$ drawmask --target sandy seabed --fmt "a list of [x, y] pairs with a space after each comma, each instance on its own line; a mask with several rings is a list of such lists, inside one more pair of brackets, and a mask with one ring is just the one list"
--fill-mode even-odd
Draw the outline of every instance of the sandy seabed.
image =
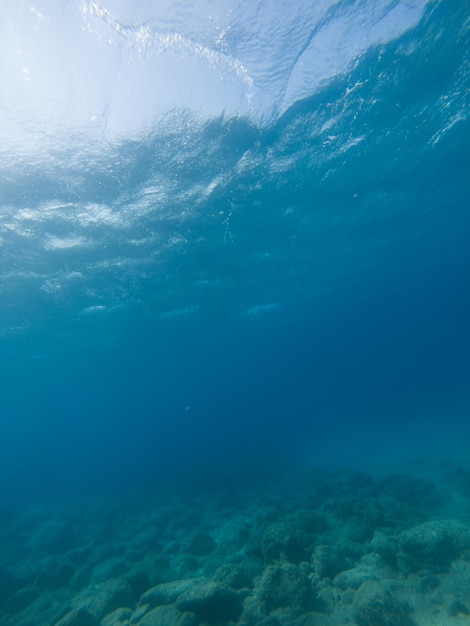
[[196, 485], [102, 498], [42, 502], [0, 510], [0, 624], [7, 626], [340, 626], [470, 626], [470, 472], [451, 464], [435, 467], [377, 477], [359, 471], [326, 471], [292, 472], [280, 479], [262, 479], [229, 487]]

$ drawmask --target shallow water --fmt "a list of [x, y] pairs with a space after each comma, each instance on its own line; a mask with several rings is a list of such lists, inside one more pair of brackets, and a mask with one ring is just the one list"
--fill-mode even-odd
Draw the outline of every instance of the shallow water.
[[414, 468], [415, 473], [398, 473], [377, 478], [363, 472], [321, 470], [233, 480], [230, 485], [205, 474], [185, 476], [184, 480], [144, 487], [134, 494], [118, 492], [97, 498], [70, 493], [68, 498], [40, 500], [14, 511], [2, 510], [2, 623], [9, 624], [200, 624], [307, 624], [329, 626], [340, 624], [466, 624], [469, 618], [468, 585], [470, 542], [470, 473], [450, 464], [425, 468]]

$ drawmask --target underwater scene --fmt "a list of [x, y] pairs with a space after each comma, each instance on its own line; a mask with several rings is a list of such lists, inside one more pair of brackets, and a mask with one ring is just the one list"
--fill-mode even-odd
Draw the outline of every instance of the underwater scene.
[[459, 0], [1, 0], [0, 17], [0, 626], [470, 626], [470, 3]]

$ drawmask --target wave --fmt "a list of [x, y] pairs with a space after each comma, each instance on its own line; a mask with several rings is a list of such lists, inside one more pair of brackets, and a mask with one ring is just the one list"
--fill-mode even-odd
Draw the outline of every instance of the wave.
[[[379, 264], [393, 264], [394, 250], [425, 247], [435, 240], [436, 230], [451, 239], [454, 220], [444, 220], [434, 193], [423, 194], [420, 181], [436, 180], [448, 151], [458, 162], [469, 120], [465, 93], [469, 83], [468, 20], [465, 9], [450, 2], [346, 2], [298, 3], [295, 11], [279, 13], [276, 1], [260, 14], [256, 3], [239, 2], [227, 13], [211, 5], [160, 7], [115, 5], [85, 1], [74, 3], [50, 3], [47, 16], [20, 5], [9, 6], [4, 24], [15, 27], [8, 36], [3, 25], [1, 81], [7, 95], [0, 112], [0, 129], [8, 131], [2, 144], [0, 241], [2, 256], [0, 287], [20, 304], [2, 313], [2, 326], [13, 327], [17, 318], [42, 319], [43, 298], [50, 297], [49, 312], [66, 298], [68, 315], [97, 306], [115, 307], [123, 301], [145, 298], [163, 319], [168, 311], [183, 311], [223, 290], [232, 310], [243, 316], [249, 302], [276, 302], [286, 310], [279, 285], [295, 282], [290, 297], [318, 294]], [[23, 41], [32, 34], [22, 59], [12, 57], [13, 35]], [[30, 72], [13, 85], [13, 71], [23, 65]], [[207, 110], [192, 93], [202, 92]], [[463, 219], [456, 207], [455, 220]]]

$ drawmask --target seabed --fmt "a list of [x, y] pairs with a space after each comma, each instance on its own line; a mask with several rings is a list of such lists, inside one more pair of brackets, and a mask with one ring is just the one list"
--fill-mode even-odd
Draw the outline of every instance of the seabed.
[[0, 543], [0, 623], [6, 626], [252, 626], [460, 626], [470, 624], [470, 472], [450, 463], [418, 473], [398, 473], [377, 477], [361, 471], [295, 471], [274, 480], [268, 478], [224, 488], [198, 482], [115, 497], [49, 502], [2, 512]]

